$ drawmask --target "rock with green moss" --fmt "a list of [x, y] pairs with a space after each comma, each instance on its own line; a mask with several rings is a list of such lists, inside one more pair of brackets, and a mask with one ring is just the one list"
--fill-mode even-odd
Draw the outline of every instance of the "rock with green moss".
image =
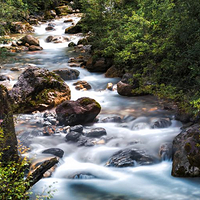
[[139, 82], [139, 80], [133, 77], [133, 75], [129, 73], [125, 73], [127, 74], [124, 74], [121, 80], [117, 84], [117, 90], [118, 94], [122, 95], [123, 96], [139, 96], [147, 94], [145, 93], [141, 90], [140, 92], [139, 85], [140, 87]]
[[0, 162], [6, 162], [16, 160], [18, 159], [17, 146], [17, 141], [15, 133], [15, 129], [14, 126], [12, 109], [11, 104], [11, 99], [6, 88], [2, 85], [0, 85]]
[[93, 99], [92, 99], [88, 97], [84, 97], [80, 98], [76, 101], [66, 101], [59, 105], [58, 105], [56, 109], [57, 117], [58, 120], [61, 125], [72, 125], [83, 124], [91, 122], [93, 122], [96, 117], [99, 113], [101, 109], [101, 108], [100, 104]]
[[178, 177], [195, 177], [200, 176], [200, 125], [198, 124], [194, 124], [185, 130], [180, 133], [180, 134], [176, 136], [173, 142], [173, 158], [172, 175]]
[[59, 16], [63, 16], [69, 14], [73, 12], [73, 10], [70, 6], [66, 5], [62, 6], [60, 6], [55, 8], [56, 14]]
[[15, 100], [14, 107], [13, 105], [15, 113], [29, 113], [36, 110], [42, 111], [48, 109], [52, 108], [64, 101], [69, 100], [71, 96], [69, 87], [58, 75], [45, 69], [40, 68], [31, 66], [26, 69], [19, 77], [17, 83], [15, 84], [10, 92], [11, 97]]
[[65, 33], [70, 34], [74, 34], [82, 32], [82, 24], [81, 26], [82, 20], [80, 20], [77, 24], [69, 27], [65, 29]]

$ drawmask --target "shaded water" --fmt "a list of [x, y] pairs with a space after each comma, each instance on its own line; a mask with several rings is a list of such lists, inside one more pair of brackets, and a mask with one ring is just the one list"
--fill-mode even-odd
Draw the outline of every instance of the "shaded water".
[[[120, 79], [115, 79], [105, 78], [103, 74], [91, 73], [81, 68], [77, 68], [80, 72], [80, 79], [85, 80], [90, 83], [92, 87], [91, 91], [76, 91], [73, 84], [76, 80], [66, 82], [70, 87], [73, 100], [86, 96], [93, 98], [101, 104], [102, 110], [98, 118], [101, 119], [110, 116], [116, 115], [123, 118], [129, 114], [137, 119], [132, 121], [123, 123], [104, 123], [98, 122], [84, 126], [84, 132], [91, 128], [102, 127], [106, 129], [109, 140], [105, 144], [101, 144], [90, 147], [78, 147], [74, 144], [65, 143], [65, 134], [57, 132], [52, 136], [43, 136], [42, 131], [42, 113], [38, 113], [34, 115], [22, 115], [17, 118], [16, 130], [19, 135], [25, 131], [30, 135], [28, 144], [31, 150], [27, 155], [32, 158], [45, 157], [40, 154], [45, 149], [55, 147], [62, 149], [65, 153], [52, 177], [39, 181], [33, 188], [34, 194], [41, 194], [49, 191], [49, 184], [58, 191], [53, 192], [55, 200], [96, 200], [100, 199], [111, 200], [133, 200], [137, 199], [154, 200], [169, 200], [173, 199], [177, 200], [200, 199], [200, 183], [199, 179], [191, 179], [175, 178], [170, 175], [172, 163], [171, 161], [161, 161], [158, 154], [161, 143], [171, 143], [173, 139], [180, 131], [181, 123], [173, 120], [173, 113], [162, 110], [157, 100], [153, 96], [135, 97], [130, 98], [119, 96], [116, 91], [105, 90], [107, 83], [110, 82], [117, 83]], [[33, 64], [37, 66], [46, 68], [50, 70], [66, 67], [68, 67], [68, 58], [76, 54], [72, 49], [67, 47], [69, 42], [73, 41], [76, 43], [82, 35], [67, 35], [71, 41], [60, 44], [45, 43], [45, 38], [50, 35], [64, 35], [64, 29], [71, 25], [62, 23], [65, 19], [54, 20], [56, 31], [44, 31], [47, 24], [43, 24], [35, 28], [35, 36], [40, 37], [40, 43], [44, 50], [40, 52], [31, 52], [21, 53], [16, 56], [13, 62], [6, 64], [0, 72], [13, 76], [12, 85], [21, 72], [11, 72], [9, 68], [17, 66], [23, 68], [29, 64]], [[105, 167], [106, 163], [113, 154], [118, 151], [128, 147], [133, 147], [138, 150], [143, 150], [156, 159], [155, 164], [148, 166], [139, 166], [136, 162], [136, 167], [119, 168]], [[173, 122], [169, 128], [155, 129], [151, 128], [153, 122], [161, 118], [168, 118]], [[79, 18], [73, 16], [76, 22]], [[75, 179], [79, 177], [83, 179]]]

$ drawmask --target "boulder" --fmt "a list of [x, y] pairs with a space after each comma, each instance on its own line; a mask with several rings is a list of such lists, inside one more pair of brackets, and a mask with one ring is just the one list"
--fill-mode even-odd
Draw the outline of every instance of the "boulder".
[[106, 58], [100, 58], [95, 60], [91, 57], [90, 57], [87, 62], [85, 67], [88, 71], [93, 72], [106, 72], [111, 65], [111, 60], [106, 59], [108, 60], [104, 59]]
[[84, 135], [87, 137], [93, 137], [97, 138], [102, 136], [107, 135], [106, 130], [103, 128], [94, 128], [90, 130]]
[[43, 48], [39, 46], [32, 45], [28, 47], [29, 49], [29, 51], [38, 51], [43, 50]]
[[132, 74], [126, 73], [128, 74], [124, 74], [121, 80], [117, 84], [117, 90], [118, 94], [122, 95], [123, 96], [134, 96], [143, 95], [140, 93], [135, 93], [134, 90], [139, 88], [139, 81], [136, 79], [134, 79]]
[[68, 45], [68, 47], [73, 47], [77, 45], [73, 42], [70, 42]]
[[54, 72], [60, 76], [63, 80], [73, 80], [78, 78], [80, 73], [78, 70], [74, 69], [71, 69], [68, 68], [64, 69], [59, 69], [52, 71]]
[[155, 121], [154, 121], [152, 125], [151, 124], [151, 128], [155, 129], [156, 128], [166, 128], [170, 126], [172, 125], [170, 124], [172, 124], [170, 119], [159, 119]]
[[81, 133], [80, 132], [70, 131], [66, 136], [66, 141], [69, 142], [77, 142], [78, 141], [80, 136], [81, 136]]
[[88, 82], [84, 81], [78, 81], [75, 83], [72, 84], [76, 86], [75, 89], [80, 90], [90, 90], [91, 88], [91, 86]]
[[63, 43], [69, 41], [69, 38], [62, 36], [51, 36], [51, 35], [47, 37], [45, 41], [49, 43], [49, 42], [58, 43]]
[[1, 154], [0, 158], [0, 162], [4, 162], [6, 163], [10, 161], [13, 161], [18, 159], [17, 142], [14, 125], [13, 116], [11, 104], [11, 99], [6, 88], [4, 86], [0, 85], [0, 154]]
[[66, 21], [65, 19], [63, 23], [68, 23], [73, 22], [73, 19], [67, 19]]
[[10, 81], [10, 78], [6, 75], [0, 75], [0, 81]]
[[53, 10], [47, 10], [46, 12], [45, 10], [44, 16], [44, 20], [53, 19], [56, 17], [56, 12]]
[[79, 40], [77, 44], [78, 45], [82, 45], [80, 44], [84, 45], [88, 45], [88, 41], [87, 38], [83, 38]]
[[109, 78], [122, 77], [123, 75], [122, 71], [118, 69], [114, 66], [112, 66], [106, 71], [105, 76], [105, 77]]
[[128, 149], [124, 149], [117, 152], [112, 156], [106, 164], [107, 167], [129, 167], [139, 165], [148, 165], [153, 164], [153, 159], [149, 156], [144, 153], [146, 152], [136, 150], [131, 148], [126, 148]]
[[88, 97], [82, 97], [75, 101], [66, 101], [59, 105], [56, 109], [57, 118], [60, 124], [63, 125], [73, 125], [82, 124], [86, 123], [93, 122], [96, 117], [99, 113], [101, 109], [101, 108], [100, 104], [93, 99], [92, 99]]
[[10, 27], [11, 33], [18, 33], [22, 34], [27, 33], [33, 33], [34, 31], [33, 27], [28, 23], [26, 22], [27, 23], [21, 22], [12, 22], [11, 25], [11, 29]]
[[100, 120], [100, 122], [107, 123], [114, 123], [112, 122], [117, 123], [122, 123], [122, 121], [121, 117], [117, 116], [112, 116], [108, 117], [105, 117]]
[[39, 40], [31, 35], [27, 35], [23, 37], [19, 40], [23, 43], [21, 44], [24, 45], [27, 43], [27, 44], [37, 46], [41, 46], [39, 44]]
[[17, 83], [13, 87], [13, 88], [10, 92], [11, 98], [12, 96], [15, 102], [14, 107], [14, 111], [18, 113], [29, 113], [35, 110], [39, 110], [40, 111], [48, 109], [53, 107], [57, 105], [66, 100], [69, 100], [71, 96], [70, 94], [70, 90], [67, 84], [59, 76], [54, 73], [47, 70], [31, 66], [26, 69], [19, 77]]
[[55, 28], [51, 26], [48, 26], [44, 29], [47, 31], [55, 30]]
[[70, 127], [70, 131], [73, 131], [81, 133], [83, 132], [83, 126], [81, 125], [78, 125]]
[[60, 6], [55, 8], [55, 10], [57, 15], [62, 16], [69, 14], [73, 12], [73, 10], [70, 6], [66, 5], [64, 6]]
[[172, 152], [173, 150], [173, 156], [172, 175], [178, 177], [195, 177], [200, 176], [200, 126], [199, 124], [195, 124], [184, 130], [178, 135], [177, 135], [173, 141]]
[[74, 34], [82, 32], [82, 29], [81, 22], [82, 24], [81, 19], [77, 24], [69, 27], [65, 29], [65, 33], [68, 34]]
[[56, 148], [51, 148], [47, 149], [41, 152], [44, 154], [51, 154], [56, 156], [60, 158], [62, 158], [64, 154], [64, 151], [62, 149]]

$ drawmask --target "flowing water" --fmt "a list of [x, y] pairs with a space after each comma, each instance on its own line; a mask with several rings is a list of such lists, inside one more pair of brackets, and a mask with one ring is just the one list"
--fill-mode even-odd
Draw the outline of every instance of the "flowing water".
[[[162, 143], [171, 143], [173, 139], [180, 131], [181, 123], [173, 120], [173, 113], [162, 110], [157, 100], [153, 96], [135, 97], [129, 98], [118, 95], [116, 91], [110, 91], [105, 89], [108, 82], [116, 83], [120, 80], [116, 78], [105, 78], [103, 74], [91, 73], [81, 68], [77, 68], [80, 72], [79, 79], [85, 80], [91, 84], [93, 90], [87, 91], [76, 91], [73, 85], [76, 80], [66, 82], [70, 87], [73, 100], [86, 96], [93, 98], [101, 104], [102, 110], [98, 118], [101, 119], [106, 117], [117, 116], [123, 118], [127, 116], [131, 116], [137, 119], [123, 123], [113, 123], [97, 122], [83, 127], [85, 131], [92, 128], [99, 127], [105, 128], [109, 139], [105, 144], [101, 144], [88, 147], [78, 147], [74, 144], [65, 142], [65, 134], [58, 132], [52, 136], [43, 136], [41, 131], [42, 121], [42, 113], [37, 113], [33, 115], [21, 115], [17, 117], [16, 131], [19, 135], [24, 132], [33, 133], [29, 138], [30, 152], [26, 153], [30, 158], [41, 157], [41, 152], [45, 149], [55, 147], [62, 149], [65, 153], [54, 173], [51, 178], [42, 179], [34, 186], [32, 190], [34, 194], [44, 194], [51, 190], [57, 189], [52, 192], [55, 200], [96, 200], [100, 199], [111, 200], [130, 200], [134, 199], [147, 200], [179, 200], [200, 199], [200, 181], [198, 178], [188, 179], [171, 177], [171, 170], [172, 164], [171, 160], [163, 161], [159, 158], [159, 149]], [[19, 53], [13, 58], [12, 62], [8, 62], [0, 72], [5, 74], [9, 74], [12, 78], [11, 85], [15, 83], [17, 78], [21, 72], [11, 72], [9, 68], [16, 67], [23, 68], [31, 64], [51, 70], [68, 67], [68, 61], [70, 56], [79, 56], [72, 48], [68, 48], [68, 43], [72, 41], [76, 43], [82, 37], [80, 34], [74, 35], [67, 35], [71, 41], [58, 44], [46, 43], [45, 38], [50, 35], [64, 35], [64, 29], [72, 24], [63, 23], [65, 18], [54, 20], [56, 31], [45, 31], [46, 23], [36, 27], [34, 35], [40, 38], [40, 43], [44, 50], [39, 52], [31, 52]], [[136, 167], [118, 168], [110, 167], [106, 167], [105, 164], [114, 153], [120, 150], [130, 147], [139, 150], [143, 150], [156, 159], [155, 165], [141, 166], [135, 162]], [[151, 128], [152, 123], [160, 118], [169, 118], [172, 122], [171, 126], [167, 128], [155, 129]], [[66, 18], [72, 18], [76, 23], [80, 18], [73, 16], [67, 16]]]

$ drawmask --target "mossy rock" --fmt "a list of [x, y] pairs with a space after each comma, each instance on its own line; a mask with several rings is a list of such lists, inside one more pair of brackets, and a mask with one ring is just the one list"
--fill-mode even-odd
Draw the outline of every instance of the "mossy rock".
[[19, 76], [18, 81], [13, 87], [10, 93], [15, 102], [13, 107], [15, 113], [29, 113], [36, 110], [42, 111], [56, 106], [65, 100], [69, 100], [71, 96], [70, 94], [70, 90], [67, 84], [56, 74], [45, 69], [34, 67], [29, 67]]
[[55, 8], [56, 14], [60, 16], [64, 16], [65, 15], [70, 14], [74, 11], [73, 10], [70, 6], [66, 5], [64, 6], [60, 6]]
[[75, 125], [88, 123], [93, 122], [96, 117], [99, 113], [101, 109], [101, 107], [99, 103], [93, 99], [92, 99], [88, 97], [85, 97], [81, 98], [76, 101], [66, 101], [59, 105], [56, 109], [57, 117], [60, 124], [65, 125]]

